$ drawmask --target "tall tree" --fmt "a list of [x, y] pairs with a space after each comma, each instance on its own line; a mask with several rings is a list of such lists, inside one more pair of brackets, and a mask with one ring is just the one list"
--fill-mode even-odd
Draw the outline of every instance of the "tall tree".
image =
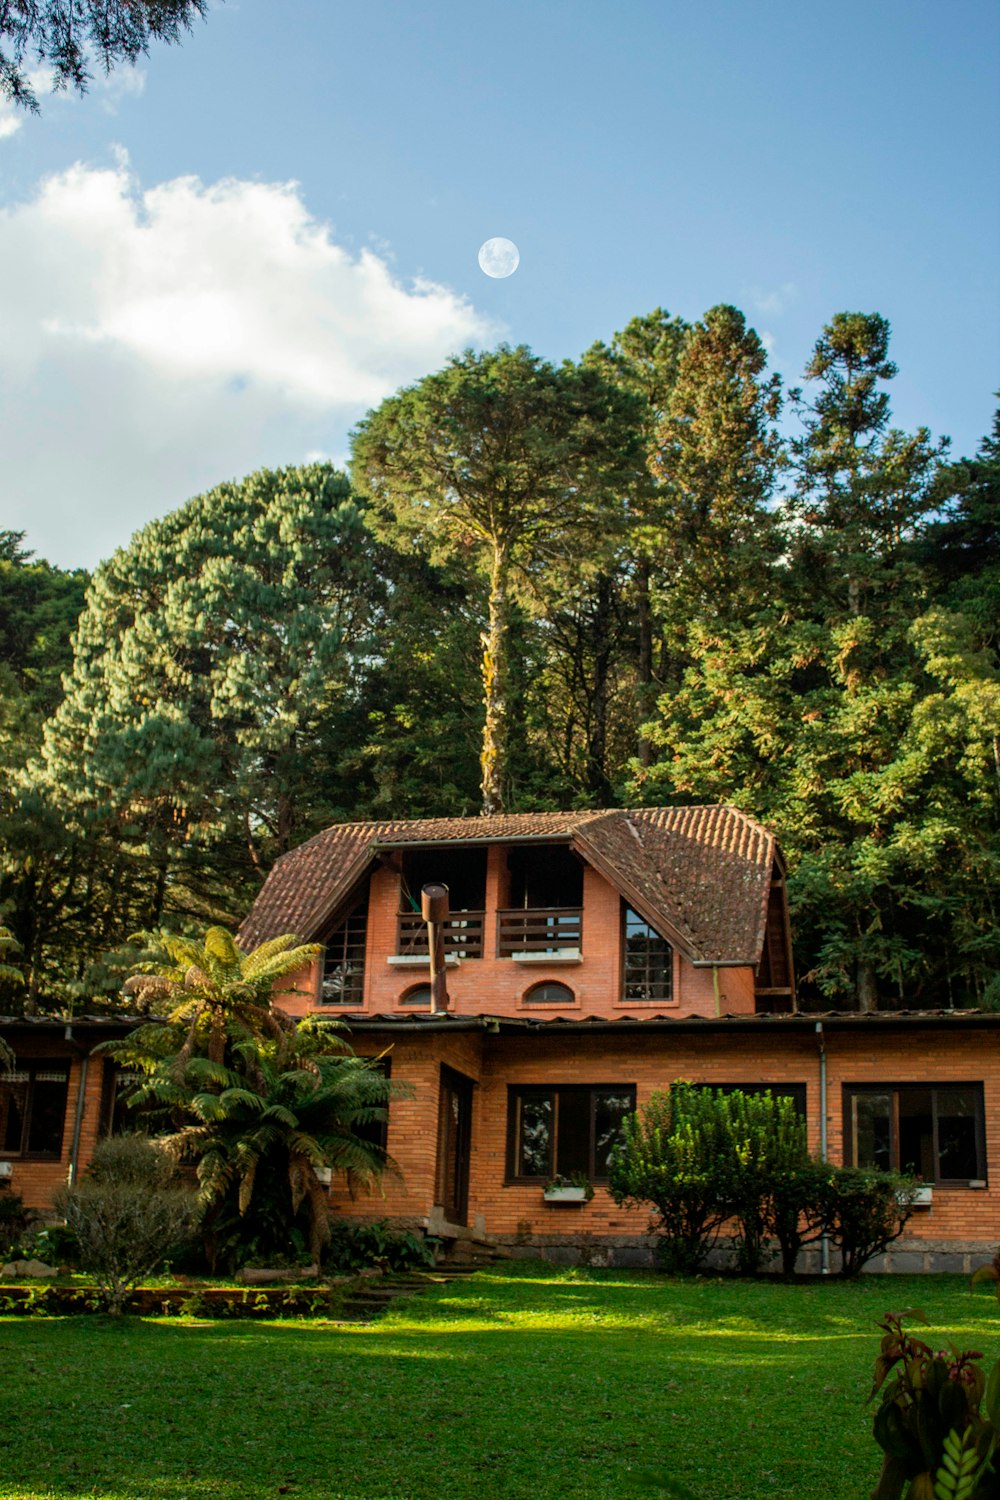
[[796, 491], [794, 506], [799, 567], [809, 596], [822, 601], [833, 618], [881, 611], [901, 591], [910, 592], [915, 582], [907, 551], [935, 504], [930, 484], [948, 444], [933, 445], [926, 427], [909, 436], [890, 427], [890, 397], [883, 385], [896, 375], [896, 366], [889, 358], [890, 325], [880, 314], [840, 313], [824, 328], [806, 368], [807, 391], [792, 393], [805, 428], [795, 445]]
[[360, 664], [367, 654], [376, 589], [371, 566], [371, 539], [344, 477], [324, 465], [254, 474], [241, 483], [223, 485], [147, 527], [97, 571], [79, 625], [66, 697], [46, 726], [43, 750], [21, 779], [17, 812], [23, 836], [0, 893], [13, 901], [9, 922], [22, 945], [31, 998], [69, 980], [134, 930], [159, 926], [169, 916], [235, 917], [276, 855], [347, 811], [336, 780], [339, 724], [353, 709]]
[[454, 357], [444, 369], [392, 397], [360, 423], [353, 442], [352, 473], [356, 486], [371, 499], [376, 526], [399, 545], [426, 550], [432, 560], [463, 557], [486, 578], [488, 592], [482, 663], [485, 716], [481, 759], [483, 812], [494, 813], [504, 806], [508, 775], [511, 592], [519, 580], [548, 565], [554, 556], [583, 555], [586, 537], [601, 529], [603, 497], [625, 488], [639, 458], [633, 402], [592, 368], [554, 367], [522, 347]]
[[659, 507], [664, 551], [660, 588], [671, 596], [670, 616], [682, 632], [685, 613], [722, 620], [744, 618], [747, 609], [767, 599], [769, 566], [779, 550], [771, 505], [782, 451], [776, 425], [781, 409], [780, 377], [766, 374], [767, 356], [761, 341], [736, 307], [721, 305], [709, 310], [687, 335], [665, 411], [658, 424], [651, 467], [662, 488]]

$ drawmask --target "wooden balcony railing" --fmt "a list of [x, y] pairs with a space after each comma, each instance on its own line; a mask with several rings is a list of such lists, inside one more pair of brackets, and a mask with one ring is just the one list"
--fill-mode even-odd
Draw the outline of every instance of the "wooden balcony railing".
[[523, 953], [540, 955], [581, 949], [583, 908], [524, 909], [498, 910], [498, 956], [505, 957]]
[[[464, 911], [451, 917], [444, 927], [445, 957], [479, 958], [483, 956], [485, 912]], [[399, 913], [396, 951], [399, 956], [423, 957], [429, 955], [427, 926], [419, 913]]]

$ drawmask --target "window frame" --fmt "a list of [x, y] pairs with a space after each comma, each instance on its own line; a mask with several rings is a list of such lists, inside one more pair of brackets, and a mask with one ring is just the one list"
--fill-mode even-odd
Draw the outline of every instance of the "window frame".
[[[986, 1152], [984, 1087], [982, 1081], [948, 1080], [931, 1082], [843, 1083], [842, 1088], [842, 1116], [845, 1165], [857, 1166], [852, 1101], [858, 1097], [889, 1094], [890, 1098], [890, 1171], [902, 1171], [906, 1165], [899, 1162], [899, 1126], [900, 1094], [909, 1091], [931, 1092], [932, 1151], [935, 1169], [932, 1177], [922, 1177], [926, 1183], [948, 1188], [967, 1188], [973, 1183], [988, 1185], [988, 1161]], [[975, 1096], [975, 1147], [977, 1171], [976, 1176], [964, 1178], [947, 1178], [940, 1175], [940, 1161], [938, 1099], [939, 1093], [958, 1090], [970, 1091]]]
[[[637, 1007], [664, 1006], [676, 1008], [679, 1004], [678, 985], [678, 953], [675, 945], [623, 898], [620, 904], [620, 952], [621, 956], [617, 1005], [628, 1008]], [[669, 995], [665, 998], [645, 996], [641, 999], [627, 995], [629, 961], [628, 938], [628, 922], [631, 915], [647, 929], [647, 942], [653, 939], [666, 946], [669, 957]], [[648, 951], [645, 956], [645, 970], [648, 977], [650, 955]]]
[[[608, 1183], [608, 1177], [595, 1171], [596, 1134], [595, 1129], [596, 1099], [599, 1094], [628, 1094], [631, 1098], [630, 1114], [635, 1112], [637, 1104], [637, 1088], [635, 1083], [560, 1084], [543, 1082], [507, 1084], [507, 1139], [504, 1186], [539, 1186], [557, 1175], [559, 1093], [589, 1094], [589, 1131], [587, 1176], [591, 1182], [599, 1185]], [[520, 1158], [520, 1136], [521, 1102], [526, 1095], [547, 1095], [554, 1096], [553, 1132], [548, 1169], [545, 1173], [527, 1175], [518, 1173], [516, 1169]]]
[[[66, 1141], [66, 1125], [69, 1108], [70, 1086], [73, 1067], [73, 1058], [58, 1058], [26, 1060], [19, 1057], [12, 1068], [0, 1071], [0, 1087], [23, 1073], [28, 1075], [19, 1149], [10, 1149], [0, 1146], [0, 1159], [45, 1162], [59, 1162], [63, 1158]], [[35, 1101], [35, 1090], [39, 1074], [56, 1073], [65, 1075], [66, 1096], [63, 1108], [63, 1117], [58, 1150], [54, 1151], [31, 1150], [29, 1144], [31, 1135]]]
[[[579, 996], [565, 981], [558, 979], [547, 978], [534, 981], [521, 995], [518, 1005], [530, 1009], [542, 1009], [549, 1007], [557, 1009], [578, 1008], [580, 1004]], [[536, 993], [553, 985], [564, 991], [566, 998], [550, 999], [532, 999]]]
[[[321, 1009], [336, 1011], [362, 1010], [366, 1002], [368, 963], [369, 915], [369, 895], [365, 893], [330, 931], [323, 943], [322, 962], [320, 966], [318, 1002]], [[356, 952], [360, 946], [360, 964], [355, 963], [356, 984], [351, 987], [350, 998], [342, 999], [329, 998], [326, 993], [327, 969], [350, 969], [352, 944]], [[337, 939], [337, 952], [331, 965], [331, 946]]]

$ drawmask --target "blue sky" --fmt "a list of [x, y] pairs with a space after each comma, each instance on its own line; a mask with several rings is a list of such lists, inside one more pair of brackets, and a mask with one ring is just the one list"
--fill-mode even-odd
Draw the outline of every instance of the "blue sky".
[[[27, 529], [29, 543], [60, 564], [93, 564], [147, 520], [220, 480], [314, 455], [343, 459], [351, 426], [368, 407], [469, 343], [524, 342], [551, 359], [574, 356], [657, 304], [692, 319], [722, 300], [740, 305], [769, 345], [774, 366], [795, 383], [824, 322], [839, 310], [882, 311], [894, 325], [894, 419], [951, 435], [955, 454], [971, 453], [990, 425], [1000, 349], [1000, 7], [992, 0], [849, 0], [836, 6], [785, 2], [516, 0], [501, 7], [456, 2], [227, 0], [177, 48], [156, 47], [137, 69], [97, 81], [86, 98], [45, 98], [40, 119], [0, 112], [0, 437], [6, 480], [0, 525]], [[479, 271], [476, 250], [492, 234], [516, 240], [522, 261], [513, 278], [492, 282]]]

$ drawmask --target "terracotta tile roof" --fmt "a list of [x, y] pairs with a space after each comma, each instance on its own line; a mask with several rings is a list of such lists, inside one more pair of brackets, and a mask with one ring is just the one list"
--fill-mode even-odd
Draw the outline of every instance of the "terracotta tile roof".
[[287, 931], [307, 941], [315, 937], [364, 874], [379, 850], [416, 844], [503, 843], [544, 840], [567, 841], [619, 889], [636, 910], [696, 963], [724, 962], [756, 965], [760, 954], [775, 843], [772, 834], [732, 806], [711, 806], [516, 814], [469, 818], [447, 818], [343, 824], [330, 828], [277, 861], [238, 936], [245, 949]]

